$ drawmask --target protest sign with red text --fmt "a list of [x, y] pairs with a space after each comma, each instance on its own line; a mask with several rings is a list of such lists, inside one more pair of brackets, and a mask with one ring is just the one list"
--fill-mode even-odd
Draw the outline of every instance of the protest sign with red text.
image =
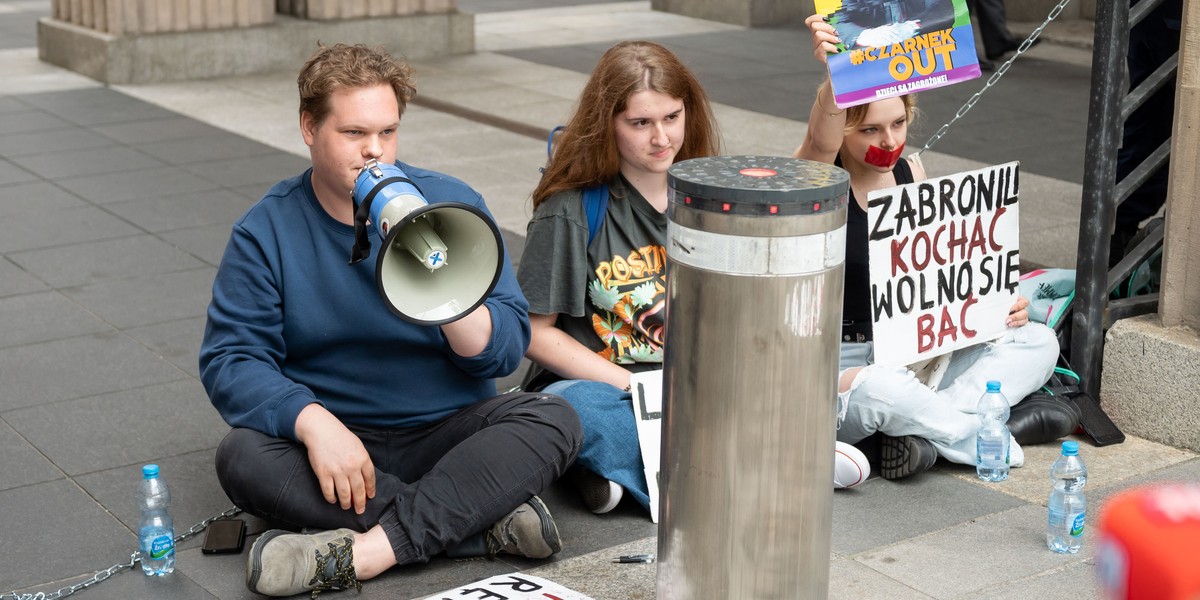
[[1018, 163], [1014, 162], [872, 192], [868, 197], [868, 238], [875, 361], [879, 364], [902, 366], [994, 339], [1006, 331], [1005, 319], [1017, 296], [1019, 275]]

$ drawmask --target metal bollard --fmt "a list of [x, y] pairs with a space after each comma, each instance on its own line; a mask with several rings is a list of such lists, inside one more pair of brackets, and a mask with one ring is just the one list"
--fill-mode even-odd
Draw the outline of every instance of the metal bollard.
[[780, 157], [726, 156], [682, 161], [669, 170], [667, 342], [664, 359], [664, 403], [657, 599], [823, 599], [828, 597], [837, 380], [843, 290], [848, 173], [833, 165]]

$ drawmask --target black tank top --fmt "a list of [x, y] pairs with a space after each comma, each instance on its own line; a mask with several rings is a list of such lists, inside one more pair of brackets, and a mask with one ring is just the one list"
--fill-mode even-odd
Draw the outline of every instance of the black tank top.
[[[843, 305], [843, 340], [848, 335], [857, 334], [871, 340], [872, 325], [868, 244], [868, 214], [859, 206], [852, 189], [849, 193], [846, 240], [845, 279]], [[897, 185], [915, 182], [909, 162], [902, 158], [894, 165], [893, 172]], [[835, 166], [841, 166], [840, 155], [835, 162]]]

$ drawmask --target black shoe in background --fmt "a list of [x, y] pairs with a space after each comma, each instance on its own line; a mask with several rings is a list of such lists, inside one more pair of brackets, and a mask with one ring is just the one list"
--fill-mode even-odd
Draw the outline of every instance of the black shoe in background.
[[892, 480], [909, 477], [926, 471], [934, 465], [937, 459], [936, 449], [929, 440], [915, 436], [892, 437], [884, 435], [880, 441], [880, 476], [885, 479]]
[[1080, 425], [1082, 414], [1076, 405], [1066, 398], [1041, 392], [1035, 392], [1021, 401], [1011, 409], [1008, 425], [1011, 434], [1019, 445], [1024, 446], [1041, 444], [1053, 442], [1074, 433]]

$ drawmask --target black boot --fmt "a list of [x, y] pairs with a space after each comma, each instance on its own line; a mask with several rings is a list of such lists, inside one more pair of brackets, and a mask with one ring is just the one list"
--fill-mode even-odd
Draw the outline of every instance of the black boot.
[[1066, 397], [1046, 394], [1043, 390], [1032, 394], [1013, 407], [1007, 425], [1016, 442], [1022, 446], [1041, 444], [1055, 441], [1072, 433], [1079, 427], [1082, 416], [1077, 406]]

